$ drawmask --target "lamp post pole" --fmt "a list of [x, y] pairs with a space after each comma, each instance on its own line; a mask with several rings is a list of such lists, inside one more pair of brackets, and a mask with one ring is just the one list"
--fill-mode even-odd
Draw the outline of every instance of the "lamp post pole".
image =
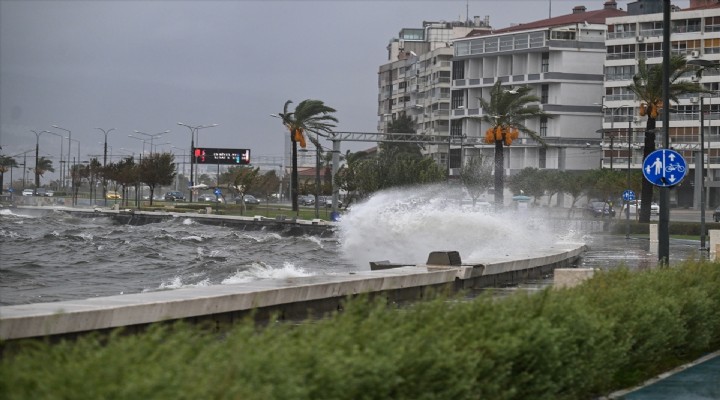
[[37, 189], [39, 186], [39, 176], [38, 172], [39, 156], [39, 139], [42, 132], [43, 131], [39, 132], [32, 130], [31, 130], [36, 136], [35, 159], [35, 166], [34, 171], [35, 179], [35, 183], [33, 191], [33, 195], [37, 197]]
[[[107, 140], [107, 135], [116, 128], [111, 128], [107, 130], [100, 128], [95, 128], [103, 132], [104, 136], [104, 141], [103, 164], [103, 168], [106, 168], [107, 162], [107, 147], [108, 149]], [[106, 196], [107, 182], [104, 171], [103, 173], [103, 178], [102, 182], [103, 192], [104, 205], [107, 206], [107, 200]]]
[[[663, 112], [664, 148], [669, 149], [670, 145], [669, 135], [670, 135], [669, 121], [670, 91], [670, 50], [671, 0], [663, 0], [663, 16], [662, 67], [663, 74], [662, 87], [662, 102], [665, 106], [665, 112]], [[658, 257], [659, 263], [669, 265], [669, 221], [670, 217], [669, 202], [669, 187], [660, 187], [659, 205], [658, 242]]]
[[[198, 134], [199, 129], [209, 128], [218, 126], [218, 124], [205, 125], [193, 126], [178, 122], [177, 125], [184, 126], [190, 129], [191, 134], [190, 157], [190, 186], [195, 186], [194, 177], [194, 165], [196, 165], [194, 158], [195, 143], [195, 135]], [[193, 194], [192, 189], [190, 189], [189, 198], [189, 202], [193, 202]]]
[[[52, 125], [52, 127], [57, 129], [62, 130], [68, 133], [67, 140], [68, 138], [68, 151], [66, 161], [65, 173], [64, 175], [66, 176], [70, 174], [68, 174], [67, 165], [69, 162], [71, 155], [71, 149], [70, 151], [71, 145], [71, 130], [66, 129], [58, 126], [59, 125]], [[65, 184], [65, 180], [64, 182], [65, 176], [63, 179], [63, 184]]]
[[171, 132], [168, 130], [154, 134], [150, 134], [136, 130], [134, 130], [135, 133], [144, 135], [150, 137], [150, 154], [152, 155], [154, 151], [153, 148], [153, 144], [154, 138], [159, 137], [162, 135]]
[[705, 152], [704, 147], [704, 96], [700, 95], [699, 99], [700, 109], [700, 155], [701, 159], [699, 164], [700, 184], [701, 182], [700, 191], [700, 234], [700, 250], [704, 252], [706, 250], [705, 219], [705, 185], [704, 181], [705, 177], [704, 168], [704, 156]]
[[60, 169], [59, 173], [60, 179], [60, 186], [63, 186], [64, 179], [63, 170], [64, 162], [63, 164], [64, 143], [63, 136], [54, 132], [48, 131], [44, 131], [44, 132], [60, 137], [61, 148], [60, 151], [59, 167]]
[[[632, 150], [631, 146], [632, 130], [632, 121], [631, 118], [628, 122], [628, 134], [627, 132], [628, 140], [627, 142], [628, 146], [628, 154], [627, 177], [627, 188], [630, 189], [631, 179], [631, 170]], [[630, 201], [628, 201], [626, 208], [626, 239], [630, 239]], [[636, 205], [636, 215], [638, 210]]]

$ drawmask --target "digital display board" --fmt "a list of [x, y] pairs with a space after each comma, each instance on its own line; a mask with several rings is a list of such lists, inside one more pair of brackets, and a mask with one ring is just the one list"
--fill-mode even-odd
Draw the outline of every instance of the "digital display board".
[[236, 149], [214, 148], [194, 148], [192, 154], [197, 164], [221, 164], [244, 165], [250, 164], [250, 149]]

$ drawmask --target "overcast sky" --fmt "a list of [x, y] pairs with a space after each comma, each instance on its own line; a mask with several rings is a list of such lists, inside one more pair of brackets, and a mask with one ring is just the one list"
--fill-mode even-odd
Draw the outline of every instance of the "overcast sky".
[[[72, 138], [81, 141], [81, 158], [88, 159], [88, 154], [102, 154], [103, 134], [95, 128], [115, 128], [107, 140], [117, 156], [121, 147], [139, 154], [143, 142], [127, 137], [136, 130], [152, 134], [168, 130], [172, 131], [156, 141], [187, 149], [190, 145], [190, 131], [176, 122], [198, 125], [218, 123], [218, 127], [201, 130], [199, 144], [206, 147], [251, 148], [254, 156], [283, 156], [285, 131], [279, 121], [268, 114], [281, 112], [285, 100], [319, 99], [337, 110], [338, 131], [376, 132], [377, 121], [377, 73], [379, 65], [387, 62], [386, 44], [403, 28], [421, 27], [423, 21], [464, 20], [469, 5], [469, 17], [489, 15], [491, 25], [496, 28], [547, 18], [551, 7], [553, 16], [569, 14], [574, 6], [585, 5], [591, 11], [602, 7], [603, 1], [591, 0], [520, 0], [330, 1], [198, 1], [72, 1], [0, 0], [0, 154], [13, 155], [35, 148], [35, 135], [29, 130], [51, 130], [66, 135], [52, 124], [72, 130]], [[40, 153], [58, 162], [60, 138], [46, 134], [40, 138]], [[369, 144], [343, 145], [343, 151], [373, 146]], [[619, 1], [619, 7], [625, 9], [628, 1]], [[167, 145], [162, 150], [180, 152]], [[675, 1], [683, 8], [688, 1]]]

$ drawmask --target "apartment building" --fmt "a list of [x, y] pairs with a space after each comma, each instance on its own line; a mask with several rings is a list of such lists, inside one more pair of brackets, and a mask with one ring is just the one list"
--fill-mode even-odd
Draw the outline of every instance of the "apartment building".
[[[452, 47], [452, 40], [463, 37], [473, 32], [489, 31], [489, 17], [482, 18], [474, 17], [473, 21], [439, 22], [423, 22], [422, 28], [403, 28], [397, 38], [393, 38], [387, 46], [389, 62], [380, 66], [378, 76], [379, 95], [378, 100], [378, 132], [387, 132], [387, 126], [393, 120], [401, 116], [410, 116], [415, 122], [417, 135], [449, 137], [449, 122]], [[425, 149], [440, 165], [447, 165], [448, 146], [429, 145]]]
[[[628, 4], [628, 16], [609, 18], [606, 46], [604, 93], [604, 132], [602, 165], [606, 168], [639, 169], [642, 165], [644, 128], [647, 119], [640, 117], [638, 111], [639, 103], [627, 88], [638, 68], [638, 60], [645, 59], [648, 64], [660, 64], [662, 60], [663, 27], [662, 0], [646, 0]], [[669, 126], [666, 130], [660, 117], [657, 122], [657, 146], [662, 147], [664, 135], [668, 132], [671, 147], [682, 154], [690, 168], [684, 180], [670, 192], [671, 205], [682, 207], [699, 207], [702, 183], [702, 177], [695, 173], [704, 157], [706, 172], [706, 204], [713, 205], [720, 203], [720, 110], [720, 69], [706, 69], [700, 78], [688, 73], [687, 79], [699, 81], [710, 93], [682, 95], [678, 104], [672, 104]], [[674, 9], [671, 15], [671, 53], [684, 55], [689, 60], [704, 60], [720, 64], [720, 6], [717, 1], [691, 0], [689, 8], [682, 10]], [[700, 105], [702, 101], [704, 110], [703, 121], [704, 133], [700, 134]], [[704, 139], [705, 157], [701, 156], [700, 149], [701, 135]]]
[[491, 87], [499, 80], [507, 85], [507, 89], [520, 86], [529, 86], [540, 99], [540, 107], [552, 117], [527, 122], [526, 126], [541, 136], [548, 147], [542, 146], [524, 133], [510, 146], [505, 148], [505, 175], [511, 175], [527, 167], [567, 170], [581, 170], [598, 168], [602, 157], [601, 140], [602, 125], [603, 65], [606, 57], [605, 44], [607, 18], [626, 15], [613, 0], [605, 2], [601, 9], [588, 11], [584, 6], [577, 6], [569, 14], [483, 33], [478, 33], [454, 41], [450, 109], [450, 130], [453, 137], [461, 139], [460, 144], [453, 146], [451, 160], [460, 160], [452, 165], [458, 167], [468, 157], [479, 154], [489, 157], [493, 157], [494, 145], [483, 143], [484, 133], [488, 126], [479, 120], [483, 115], [478, 98], [489, 100]]

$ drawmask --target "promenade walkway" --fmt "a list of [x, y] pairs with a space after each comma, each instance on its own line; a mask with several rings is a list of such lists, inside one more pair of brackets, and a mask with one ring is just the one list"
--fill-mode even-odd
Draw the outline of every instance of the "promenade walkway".
[[685, 365], [651, 380], [641, 387], [615, 393], [609, 397], [613, 399], [636, 400], [715, 400], [720, 399], [720, 351], [708, 355], [690, 364]]

